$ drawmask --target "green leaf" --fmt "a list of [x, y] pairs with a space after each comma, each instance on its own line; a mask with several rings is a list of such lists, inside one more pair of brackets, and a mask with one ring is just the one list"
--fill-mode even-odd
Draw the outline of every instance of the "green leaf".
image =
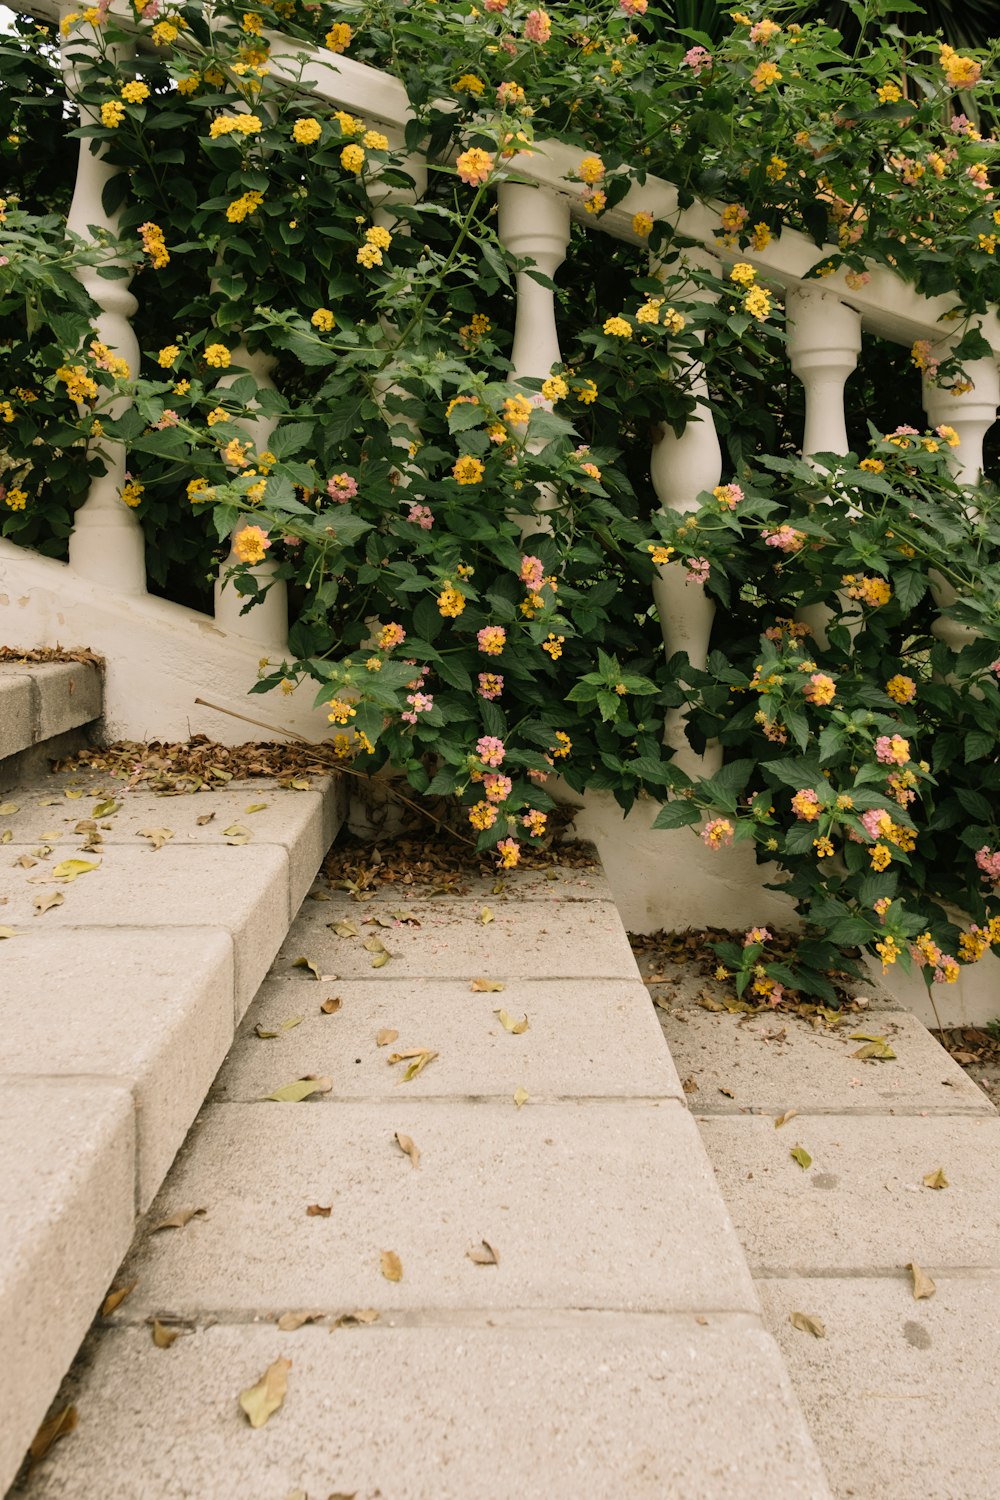
[[692, 825], [698, 822], [702, 816], [700, 808], [690, 800], [682, 799], [664, 804], [651, 826], [655, 829], [674, 829]]
[[970, 731], [965, 735], [964, 744], [964, 756], [966, 765], [994, 753], [997, 748], [998, 742], [996, 734], [983, 730], [976, 729]]

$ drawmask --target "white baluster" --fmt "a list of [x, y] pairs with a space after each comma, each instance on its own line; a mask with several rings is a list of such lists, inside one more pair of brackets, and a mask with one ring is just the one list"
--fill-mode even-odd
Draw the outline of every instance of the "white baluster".
[[[69, 560], [73, 570], [95, 583], [123, 594], [143, 594], [146, 587], [144, 538], [136, 516], [122, 500], [128, 456], [123, 445], [104, 439], [100, 445], [105, 471], [92, 480], [86, 501], [77, 511], [69, 544]], [[130, 321], [138, 303], [129, 290], [131, 274], [111, 281], [100, 276], [96, 267], [83, 267], [75, 273], [99, 309], [94, 325], [97, 338], [127, 362], [132, 378], [139, 376], [139, 349]], [[108, 163], [103, 146], [95, 151], [92, 139], [80, 140], [79, 161], [67, 228], [84, 240], [99, 243], [103, 231], [116, 238], [120, 215], [104, 212], [102, 196], [105, 185], [120, 169]], [[88, 52], [97, 50], [93, 30], [88, 26], [75, 26], [60, 45], [67, 97], [75, 97]], [[119, 396], [103, 408], [112, 419], [119, 419], [132, 403], [127, 396]], [[99, 112], [80, 105], [80, 125], [100, 124]], [[131, 55], [131, 49], [115, 48], [114, 56]], [[63, 4], [62, 15], [69, 14], [69, 4]], [[124, 264], [110, 259], [106, 264]]]
[[[252, 516], [245, 516], [233, 530], [230, 553], [221, 565], [214, 592], [214, 611], [216, 623], [226, 632], [254, 641], [278, 651], [287, 649], [288, 617], [287, 588], [284, 580], [273, 581], [278, 564], [267, 558], [250, 570], [261, 586], [271, 583], [265, 596], [244, 614], [239, 613], [247, 602], [247, 596], [237, 593], [234, 579], [226, 580], [229, 570], [239, 563], [234, 544], [239, 532], [254, 521]], [[228, 388], [242, 373], [251, 372], [260, 388], [275, 389], [270, 373], [277, 361], [260, 350], [251, 354], [242, 342], [232, 353], [232, 362], [228, 372], [218, 380], [218, 389]], [[267, 450], [268, 442], [277, 424], [277, 418], [261, 415], [239, 418], [236, 424], [252, 442], [257, 454]]]
[[[818, 453], [847, 454], [850, 450], [846, 426], [845, 383], [856, 368], [861, 348], [861, 314], [818, 285], [806, 284], [788, 290], [786, 304], [789, 355], [792, 370], [805, 388], [805, 417], [802, 452], [806, 458]], [[821, 650], [828, 646], [827, 628], [834, 616], [828, 605], [818, 603], [798, 608], [796, 617], [809, 626]]]
[[[719, 485], [722, 469], [722, 452], [710, 406], [703, 364], [694, 361], [688, 366], [696, 408], [679, 438], [666, 426], [653, 446], [650, 469], [653, 488], [662, 506], [682, 516], [698, 508], [698, 495]], [[660, 567], [652, 586], [667, 655], [685, 651], [694, 669], [705, 670], [716, 606], [701, 583], [686, 580], [684, 563], [671, 563]], [[670, 709], [665, 717], [664, 742], [675, 750], [675, 763], [690, 775], [712, 775], [721, 765], [722, 751], [715, 741], [709, 743], [701, 757], [690, 746], [685, 731], [686, 713], [681, 709]], [[718, 275], [719, 263], [712, 257], [697, 251], [687, 251], [687, 262]], [[712, 294], [693, 285], [684, 292], [688, 300], [704, 300]]]
[[844, 390], [847, 379], [854, 372], [861, 349], [861, 319], [859, 314], [833, 294], [813, 285], [801, 285], [788, 291], [786, 307], [789, 357], [792, 369], [805, 389], [805, 422], [802, 451], [805, 456], [825, 452], [843, 455], [849, 452], [845, 413]]
[[[925, 379], [923, 385], [923, 401], [929, 427], [948, 425], [954, 429], [960, 440], [958, 448], [947, 448], [947, 456], [955, 477], [962, 484], [977, 485], [982, 477], [984, 439], [996, 419], [1000, 397], [1000, 379], [995, 361], [987, 358], [969, 362], [965, 368], [974, 388], [960, 396]], [[978, 636], [976, 631], [942, 615], [933, 623], [932, 633], [956, 652]], [[957, 594], [952, 585], [936, 570], [930, 578], [933, 597], [939, 608], [947, 608], [955, 602]], [[975, 508], [970, 506], [967, 513], [975, 515]]]
[[[550, 191], [512, 183], [503, 183], [498, 190], [499, 213], [498, 236], [511, 255], [553, 280], [565, 257], [570, 237], [569, 201]], [[516, 274], [516, 319], [511, 361], [511, 375], [514, 380], [529, 378], [544, 379], [561, 359], [553, 291], [539, 284], [525, 269]]]

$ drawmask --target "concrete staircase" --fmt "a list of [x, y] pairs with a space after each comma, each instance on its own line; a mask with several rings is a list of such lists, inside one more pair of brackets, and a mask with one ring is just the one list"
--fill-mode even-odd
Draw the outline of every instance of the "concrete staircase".
[[[114, 1284], [135, 1289], [108, 1317], [97, 1320], [52, 1410], [75, 1404], [80, 1423], [16, 1489], [31, 1500], [147, 1500], [356, 1496], [358, 1500], [664, 1500], [829, 1500], [826, 1482], [652, 1009], [603, 874], [597, 866], [463, 880], [453, 889], [312, 890], [246, 1016], [195, 1126], [141, 1226]], [[238, 1398], [275, 1364], [287, 1377], [287, 1398], [263, 1428], [251, 1429]], [[323, 1090], [299, 1104], [267, 1100], [280, 1085], [317, 1076]], [[433, 1054], [410, 1080], [404, 1071], [423, 1051]], [[167, 849], [145, 860], [144, 884]], [[177, 1229], [158, 1225], [199, 1208]], [[224, 909], [227, 893], [201, 897]]]
[[[229, 1048], [235, 1029], [275, 954], [341, 820], [338, 789], [327, 781], [297, 792], [260, 782], [171, 799], [128, 789], [104, 772], [48, 775], [45, 758], [74, 749], [101, 718], [101, 679], [96, 666], [74, 662], [0, 665], [0, 1005], [0, 1127], [4, 1139], [0, 1199], [0, 1491], [10, 1483], [132, 1240], [137, 1218], [154, 1197]], [[68, 859], [96, 866], [76, 874], [58, 869]], [[246, 839], [226, 839], [224, 829], [244, 825]], [[171, 836], [162, 842], [142, 831], [166, 828]]]

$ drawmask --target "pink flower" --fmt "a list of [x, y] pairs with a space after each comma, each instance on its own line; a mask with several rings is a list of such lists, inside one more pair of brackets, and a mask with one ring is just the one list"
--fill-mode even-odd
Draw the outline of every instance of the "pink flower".
[[714, 497], [727, 509], [734, 510], [738, 503], [744, 499], [744, 493], [741, 487], [734, 483], [717, 486], [713, 491]]
[[804, 534], [785, 524], [773, 532], [763, 531], [762, 537], [766, 545], [777, 548], [785, 553], [794, 553], [801, 549], [806, 539]]
[[991, 671], [1000, 678], [1000, 658], [991, 663], [989, 669]]
[[502, 13], [506, 8], [508, 0], [484, 0], [484, 6], [485, 10], [491, 13]]
[[716, 818], [707, 823], [700, 836], [707, 847], [717, 850], [723, 846], [732, 844], [734, 831], [732, 824], [725, 818]]
[[538, 592], [542, 586], [544, 579], [544, 566], [540, 559], [535, 556], [526, 555], [522, 557], [519, 577], [530, 592]]
[[976, 864], [983, 873], [983, 878], [996, 883], [1000, 882], [1000, 850], [992, 853], [985, 845], [975, 854]]
[[479, 673], [478, 677], [479, 687], [478, 692], [480, 697], [488, 701], [492, 701], [499, 697], [503, 690], [504, 680], [503, 675], [491, 673]]
[[692, 69], [694, 76], [698, 77], [702, 71], [710, 70], [713, 65], [713, 56], [702, 46], [698, 45], [691, 48], [684, 56], [683, 63]]
[[497, 850], [501, 867], [506, 869], [515, 867], [519, 860], [520, 851], [517, 841], [509, 837], [498, 842]]
[[155, 430], [164, 430], [176, 426], [179, 420], [178, 413], [174, 410], [166, 408], [158, 422], [152, 424]]
[[510, 777], [498, 774], [486, 774], [483, 780], [484, 790], [489, 801], [498, 803], [506, 801], [512, 790], [512, 781]]
[[888, 736], [884, 735], [877, 738], [875, 747], [877, 760], [884, 764], [906, 764], [910, 758], [910, 750], [909, 741], [898, 735]]
[[417, 503], [411, 505], [408, 513], [405, 519], [425, 530], [430, 530], [434, 522], [433, 512], [426, 506]]
[[819, 816], [820, 808], [819, 798], [816, 792], [808, 787], [797, 792], [791, 799], [791, 805], [796, 817], [808, 822], [814, 821]]
[[535, 9], [529, 13], [524, 25], [523, 34], [526, 40], [543, 44], [548, 41], [551, 35], [551, 21], [548, 15], [542, 10]]
[[503, 743], [497, 736], [482, 736], [476, 743], [476, 753], [483, 762], [492, 767], [498, 767], [502, 762], [505, 755], [505, 749]]
[[744, 947], [758, 944], [762, 944], [768, 941], [772, 936], [767, 928], [756, 927], [748, 930], [745, 936], [743, 944]]
[[710, 571], [710, 565], [707, 559], [703, 557], [689, 559], [687, 572], [685, 576], [686, 580], [703, 585], [707, 582]]
[[887, 825], [891, 826], [892, 821], [891, 816], [885, 809], [876, 808], [868, 810], [862, 813], [861, 820], [870, 837], [874, 841], [887, 831]]
[[499, 626], [487, 626], [480, 629], [477, 633], [477, 642], [480, 651], [488, 655], [500, 655], [506, 643], [506, 632], [504, 628]]
[[346, 503], [357, 495], [358, 489], [356, 481], [346, 473], [340, 473], [332, 476], [327, 485], [327, 491], [330, 497], [339, 503]]
[[532, 782], [536, 784], [542, 784], [547, 780], [550, 774], [548, 771], [532, 768], [527, 771], [527, 775]]
[[644, 16], [648, 7], [648, 0], [619, 0], [619, 7], [622, 12], [629, 16]]

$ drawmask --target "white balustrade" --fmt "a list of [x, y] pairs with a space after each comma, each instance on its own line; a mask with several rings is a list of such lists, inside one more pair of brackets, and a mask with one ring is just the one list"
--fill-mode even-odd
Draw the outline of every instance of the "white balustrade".
[[[721, 481], [722, 452], [709, 402], [704, 367], [700, 361], [692, 361], [686, 370], [697, 406], [680, 436], [664, 425], [653, 447], [650, 468], [654, 491], [663, 508], [682, 516], [699, 508], [698, 494], [714, 489]], [[667, 656], [683, 650], [696, 670], [706, 669], [716, 605], [702, 583], [686, 578], [686, 564], [677, 561], [659, 567], [652, 585]], [[675, 763], [689, 775], [710, 775], [721, 766], [722, 751], [716, 742], [709, 742], [703, 755], [695, 753], [685, 734], [686, 715], [682, 709], [670, 709], [665, 717], [664, 742], [675, 750]], [[686, 262], [718, 275], [720, 267], [716, 259], [699, 251], [687, 251]], [[687, 300], [703, 300], [713, 295], [692, 283], [683, 293]]]
[[[269, 585], [263, 598], [244, 614], [240, 613], [248, 601], [248, 597], [237, 592], [233, 579], [226, 580], [229, 570], [240, 563], [235, 548], [236, 539], [246, 526], [254, 523], [250, 515], [241, 519], [232, 533], [230, 551], [220, 568], [214, 591], [214, 612], [216, 624], [223, 630], [280, 651], [287, 649], [288, 617], [287, 588], [284, 580], [276, 579], [277, 563], [267, 558], [249, 570], [262, 588]], [[270, 373], [277, 361], [261, 351], [251, 353], [242, 341], [232, 353], [231, 365], [217, 383], [220, 390], [228, 388], [244, 373], [253, 374], [259, 388], [275, 389]], [[255, 454], [266, 451], [269, 440], [277, 424], [277, 418], [261, 414], [238, 419], [236, 424], [252, 443]]]
[[[93, 478], [85, 502], [76, 513], [69, 545], [69, 563], [76, 573], [108, 589], [127, 595], [143, 594], [146, 589], [144, 538], [135, 514], [121, 498], [126, 479], [127, 455], [124, 446], [102, 437], [99, 451], [105, 471]], [[117, 238], [120, 214], [104, 212], [102, 190], [119, 169], [108, 162], [105, 150], [92, 139], [80, 140], [79, 160], [67, 228], [85, 241], [100, 244], [105, 236]], [[81, 267], [75, 273], [99, 309], [94, 324], [96, 337], [127, 363], [133, 379], [139, 372], [139, 347], [130, 322], [138, 303], [130, 291], [130, 273], [113, 280], [102, 277], [96, 267]], [[77, 95], [88, 54], [96, 48], [94, 29], [78, 24], [61, 42], [61, 59], [67, 95], [71, 100]], [[101, 408], [110, 418], [119, 419], [132, 403], [122, 394]], [[79, 105], [80, 125], [100, 124], [98, 111]], [[109, 258], [104, 264], [126, 270], [124, 261]], [[117, 57], [131, 56], [133, 48], [117, 47]], [[70, 13], [69, 4], [63, 4], [62, 15]]]
[[498, 234], [502, 243], [512, 256], [526, 264], [516, 275], [516, 307], [515, 328], [511, 359], [511, 377], [515, 380], [530, 378], [545, 379], [561, 358], [553, 290], [540, 284], [529, 272], [534, 269], [552, 281], [566, 256], [570, 235], [569, 203], [566, 198], [541, 188], [507, 182], [498, 187]]

